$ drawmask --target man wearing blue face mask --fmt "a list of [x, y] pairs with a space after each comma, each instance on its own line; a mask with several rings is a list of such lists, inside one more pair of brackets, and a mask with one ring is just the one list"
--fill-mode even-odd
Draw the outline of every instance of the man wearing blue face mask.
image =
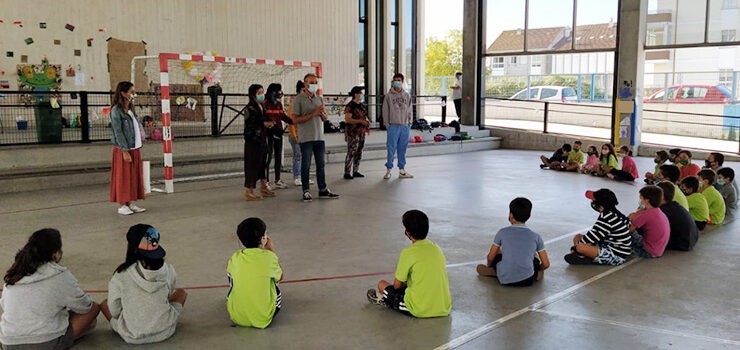
[[409, 141], [410, 127], [412, 124], [412, 117], [411, 96], [403, 90], [403, 86], [404, 76], [397, 72], [393, 77], [392, 87], [385, 96], [383, 102], [382, 113], [384, 125], [387, 129], [387, 161], [386, 165], [387, 171], [383, 179], [390, 179], [392, 170], [394, 165], [394, 157], [397, 151], [398, 158], [399, 178], [413, 178], [413, 175], [405, 171], [406, 159], [406, 152]]

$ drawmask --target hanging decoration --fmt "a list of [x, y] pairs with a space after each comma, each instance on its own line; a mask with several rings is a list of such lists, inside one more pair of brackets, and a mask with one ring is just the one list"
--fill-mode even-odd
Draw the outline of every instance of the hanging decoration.
[[[194, 61], [190, 60], [183, 63], [183, 68], [189, 76], [193, 77], [195, 81], [204, 86], [216, 83], [220, 83], [223, 66], [222, 62], [211, 62], [208, 66], [209, 71], [201, 72], [196, 66]], [[204, 53], [200, 52], [187, 53], [191, 55], [202, 56], [218, 56], [218, 52], [208, 51]]]

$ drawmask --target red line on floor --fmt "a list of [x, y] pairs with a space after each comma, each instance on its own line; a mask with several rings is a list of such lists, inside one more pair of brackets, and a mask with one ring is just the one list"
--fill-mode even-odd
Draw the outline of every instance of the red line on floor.
[[[286, 280], [279, 283], [281, 284], [300, 283], [331, 280], [346, 279], [375, 276], [390, 274], [393, 272], [374, 272], [372, 273], [355, 274], [349, 275], [344, 275], [324, 277], [320, 277], [303, 279], [291, 280]], [[189, 290], [196, 290], [215, 289], [228, 288], [230, 285], [225, 284], [221, 285], [197, 286], [183, 287], [184, 289]], [[106, 290], [85, 290], [86, 293], [91, 294], [104, 294], [109, 292]], [[0, 292], [2, 292], [1, 288]]]

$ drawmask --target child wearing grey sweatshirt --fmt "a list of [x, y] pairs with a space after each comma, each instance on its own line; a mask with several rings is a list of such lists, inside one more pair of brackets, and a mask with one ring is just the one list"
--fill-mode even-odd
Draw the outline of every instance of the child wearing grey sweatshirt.
[[110, 282], [108, 299], [103, 302], [101, 306], [104, 315], [110, 322], [111, 328], [129, 344], [143, 344], [164, 341], [174, 334], [178, 317], [181, 312], [187, 296], [184, 290], [175, 288], [176, 274], [172, 266], [164, 261], [165, 251], [159, 244], [160, 234], [154, 227], [142, 223], [131, 227], [127, 234], [128, 248], [125, 262], [118, 267]]

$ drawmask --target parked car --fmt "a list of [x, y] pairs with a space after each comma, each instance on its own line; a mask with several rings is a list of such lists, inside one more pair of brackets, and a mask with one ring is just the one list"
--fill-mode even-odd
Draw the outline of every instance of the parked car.
[[537, 86], [535, 87], [530, 87], [529, 92], [529, 98], [527, 98], [527, 89], [523, 89], [511, 97], [509, 99], [524, 100], [557, 101], [562, 102], [577, 101], [577, 94], [573, 88], [565, 86]]
[[670, 86], [666, 89], [661, 89], [644, 99], [644, 103], [714, 103], [723, 104], [731, 102], [731, 92], [725, 87], [721, 85], [677, 85]]

